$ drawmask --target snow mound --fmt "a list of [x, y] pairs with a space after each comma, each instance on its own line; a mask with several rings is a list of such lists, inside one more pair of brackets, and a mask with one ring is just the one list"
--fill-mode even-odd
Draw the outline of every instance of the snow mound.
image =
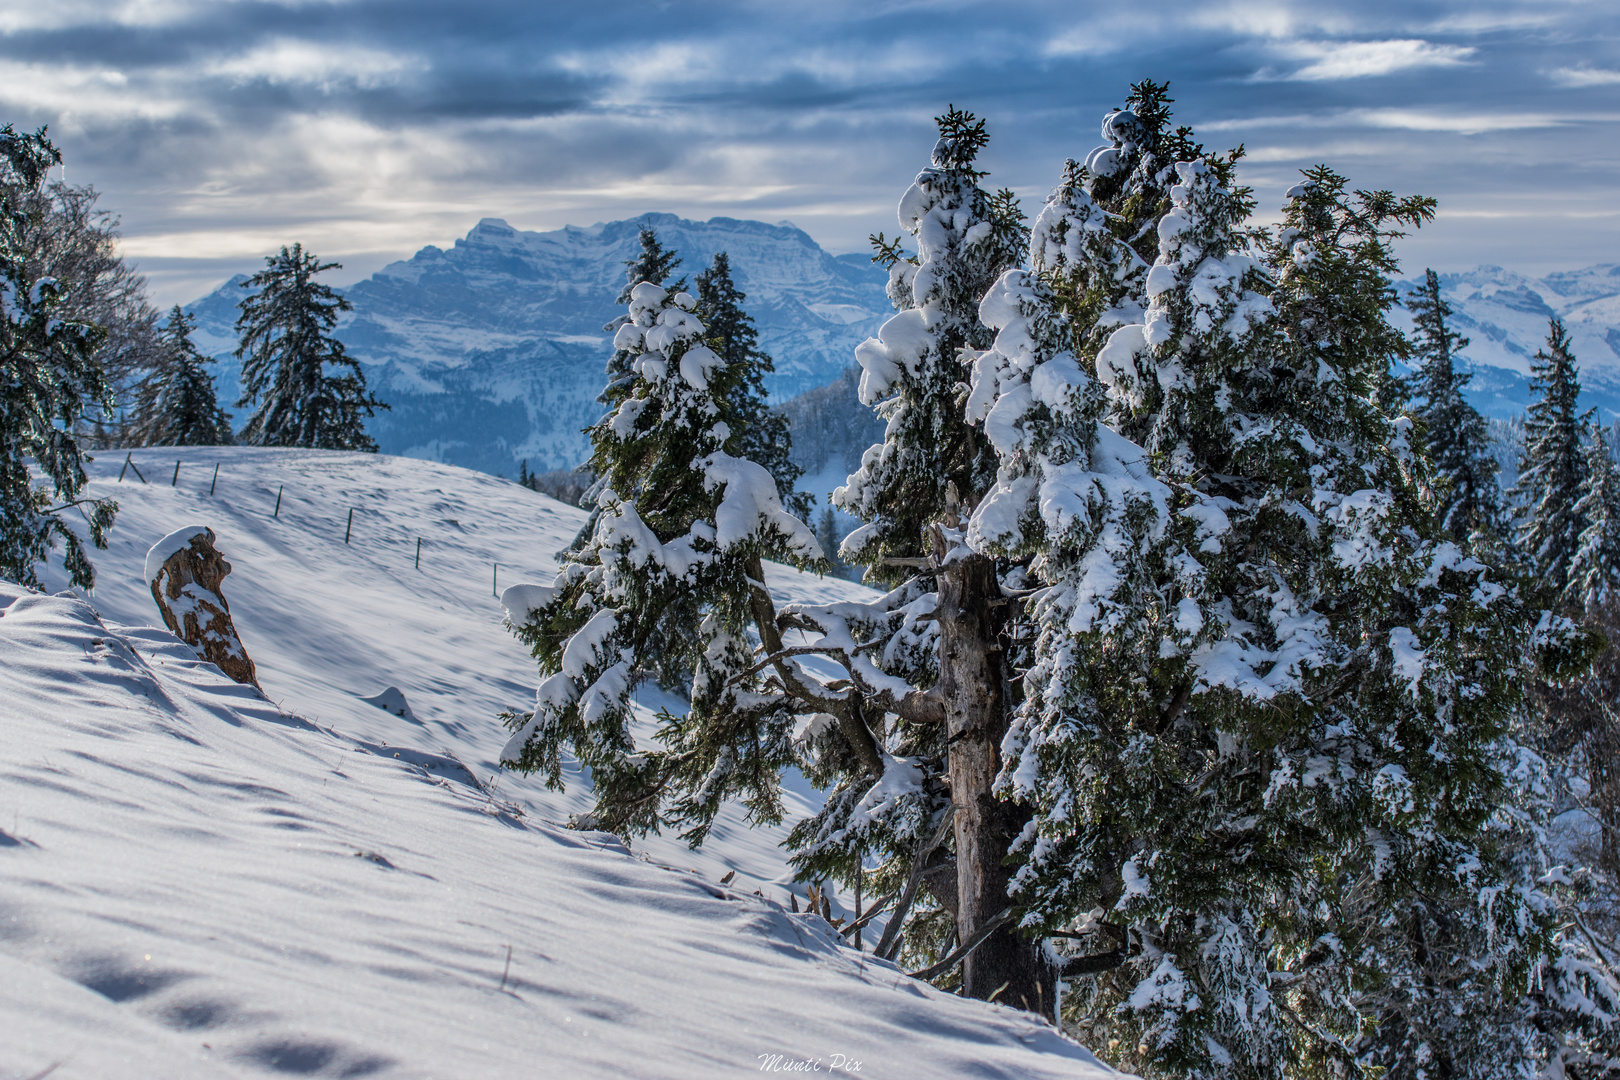
[[225, 1077], [272, 1073], [350, 1077], [717, 1076], [758, 1072], [769, 1059], [860, 1062], [862, 1076], [1099, 1077], [1112, 1073], [1028, 1014], [941, 994], [842, 944], [817, 916], [788, 914], [777, 902], [642, 861], [598, 837], [545, 824], [440, 757], [381, 746], [283, 712], [223, 675], [168, 632], [102, 621], [87, 602], [0, 585], [0, 709], [9, 751], [0, 778], [16, 820], [0, 853], [0, 1067], [7, 1075]]
[[416, 717], [412, 713], [404, 695], [397, 687], [389, 686], [377, 694], [367, 697], [360, 697], [362, 701], [395, 715], [416, 722]]

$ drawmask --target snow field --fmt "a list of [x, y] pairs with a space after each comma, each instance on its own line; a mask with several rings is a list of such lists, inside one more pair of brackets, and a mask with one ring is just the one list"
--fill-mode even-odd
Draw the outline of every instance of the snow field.
[[[1111, 1076], [1087, 1053], [1026, 1014], [943, 995], [837, 942], [820, 918], [783, 911], [781, 828], [751, 830], [733, 818], [698, 854], [671, 837], [636, 845], [655, 862], [630, 857], [614, 839], [552, 824], [590, 802], [581, 784], [564, 796], [492, 769], [505, 735], [493, 713], [532, 701], [535, 666], [504, 628], [488, 575], [498, 561], [503, 584], [544, 579], [584, 514], [497, 479], [431, 463], [366, 455], [234, 448], [136, 451], [149, 484], [115, 480], [123, 455], [104, 454], [92, 467], [91, 495], [116, 494], [123, 505], [110, 550], [96, 553], [95, 605], [0, 584], [0, 708], [8, 743], [0, 779], [0, 1077], [191, 1077], [266, 1075], [432, 1077], [712, 1076], [762, 1072], [807, 1059], [860, 1076]], [[209, 524], [234, 571], [224, 585], [235, 621], [275, 706], [226, 678], [162, 629], [140, 575], [146, 547], [181, 524]], [[784, 572], [770, 575], [783, 602], [859, 595], [859, 586]], [[342, 543], [348, 507], [357, 507], [351, 544]], [[412, 568], [416, 535], [425, 535], [421, 573]], [[222, 463], [215, 496], [206, 494], [213, 461]], [[184, 462], [178, 487], [167, 485], [177, 455]], [[271, 517], [277, 486], [286, 485], [279, 518]]]

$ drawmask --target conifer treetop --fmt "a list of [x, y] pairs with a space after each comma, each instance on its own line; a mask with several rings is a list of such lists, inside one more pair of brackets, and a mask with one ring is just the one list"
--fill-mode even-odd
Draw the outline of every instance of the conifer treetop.
[[1447, 323], [1451, 310], [1442, 297], [1438, 275], [1431, 269], [1426, 272], [1424, 285], [1407, 303], [1415, 324], [1413, 359], [1418, 368], [1414, 384], [1423, 401], [1414, 414], [1424, 423], [1423, 440], [1434, 465], [1436, 514], [1441, 528], [1463, 543], [1480, 533], [1481, 541], [1497, 532], [1501, 495], [1495, 478], [1499, 467], [1490, 452], [1488, 431], [1483, 417], [1465, 401], [1462, 392], [1472, 376], [1457, 371], [1453, 362], [1457, 353], [1468, 345], [1468, 339], [1452, 331]]
[[364, 431], [364, 419], [389, 406], [367, 393], [363, 370], [331, 333], [341, 314], [353, 309], [347, 299], [314, 277], [341, 264], [323, 263], [297, 243], [266, 259], [266, 267], [241, 284], [250, 291], [239, 304], [237, 357], [242, 361], [242, 396], [237, 406], [258, 406], [241, 431], [244, 443], [373, 451], [378, 447]]
[[[618, 304], [625, 305], [631, 303], [633, 288], [642, 281], [663, 287], [681, 260], [674, 250], [663, 247], [654, 229], [644, 225], [637, 235], [642, 250], [633, 258], [626, 261], [626, 283], [616, 300]], [[684, 277], [669, 286], [668, 292], [677, 293], [685, 290], [687, 283]]]
[[1535, 398], [1526, 415], [1524, 449], [1518, 478], [1510, 492], [1510, 498], [1523, 507], [1516, 525], [1516, 541], [1529, 557], [1536, 573], [1555, 597], [1564, 592], [1570, 581], [1570, 565], [1588, 523], [1578, 510], [1588, 482], [1582, 425], [1577, 407], [1580, 390], [1579, 373], [1566, 328], [1557, 317], [1550, 319], [1547, 344], [1531, 358], [1531, 390]]

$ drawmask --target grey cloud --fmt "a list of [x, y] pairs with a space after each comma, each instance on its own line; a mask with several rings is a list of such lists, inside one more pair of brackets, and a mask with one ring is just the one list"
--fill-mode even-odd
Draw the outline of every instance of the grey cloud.
[[[111, 111], [52, 104], [0, 85], [0, 119], [53, 123], [76, 179], [93, 179], [124, 216], [129, 237], [230, 231], [328, 236], [322, 254], [386, 233], [397, 254], [451, 240], [485, 212], [536, 228], [654, 210], [796, 219], [833, 247], [853, 248], [868, 231], [893, 228], [891, 205], [932, 144], [930, 117], [952, 102], [990, 119], [992, 180], [1039, 199], [1065, 158], [1091, 149], [1100, 115], [1143, 76], [1171, 80], [1179, 114], [1214, 147], [1244, 142], [1256, 153], [1244, 176], [1267, 191], [1336, 148], [1357, 183], [1434, 193], [1477, 216], [1443, 218], [1413, 248], [1469, 262], [1571, 258], [1617, 238], [1614, 218], [1558, 218], [1540, 234], [1518, 224], [1537, 193], [1555, 180], [1560, 214], [1600, 214], [1615, 190], [1620, 85], [1555, 77], [1561, 70], [1620, 70], [1620, 16], [1607, 5], [1376, 1], [1300, 6], [1279, 22], [1273, 6], [1175, 1], [1129, 10], [1098, 3], [825, 3], [813, 9], [766, 3], [605, 5], [364, 0], [343, 4], [202, 4], [171, 26], [125, 27], [97, 24], [0, 35], [0, 62], [118, 71], [128, 81]], [[1364, 58], [1370, 46], [1420, 40], [1419, 56], [1463, 58], [1464, 63], [1407, 63], [1355, 77], [1356, 63], [1330, 64], [1309, 81], [1286, 81], [1322, 56]], [[247, 70], [240, 58], [287, 46], [318, 51], [309, 72]], [[239, 269], [254, 256], [149, 255], [151, 267]], [[1503, 129], [1504, 115], [1556, 120]]]

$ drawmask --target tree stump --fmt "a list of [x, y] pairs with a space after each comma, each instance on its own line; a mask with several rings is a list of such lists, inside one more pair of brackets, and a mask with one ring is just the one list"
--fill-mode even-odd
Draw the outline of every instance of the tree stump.
[[195, 526], [170, 534], [148, 552], [146, 568], [153, 596], [168, 628], [236, 682], [257, 687], [256, 670], [235, 629], [222, 589], [223, 578], [231, 572], [231, 566], [214, 546], [215, 534], [207, 527]]

